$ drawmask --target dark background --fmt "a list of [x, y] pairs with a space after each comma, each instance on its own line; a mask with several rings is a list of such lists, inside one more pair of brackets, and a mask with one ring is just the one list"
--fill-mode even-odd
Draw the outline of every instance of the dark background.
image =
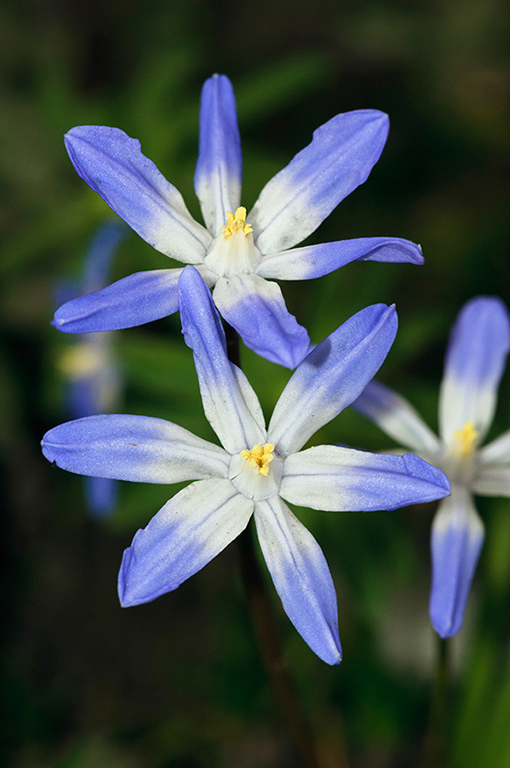
[[[337, 208], [309, 242], [378, 235], [406, 237], [423, 245], [425, 267], [355, 263], [317, 281], [282, 286], [288, 305], [317, 343], [363, 305], [380, 301], [397, 304], [401, 330], [379, 378], [406, 395], [435, 429], [437, 397], [448, 330], [463, 302], [477, 294], [497, 294], [509, 303], [509, 95], [509, 5], [502, 0], [435, 2], [262, 2], [245, 4], [194, 0], [101, 2], [4, 2], [0, 8], [0, 281], [2, 324], [0, 347], [0, 438], [5, 474], [0, 566], [2, 571], [2, 758], [6, 765], [24, 768], [281, 768], [294, 765], [258, 655], [240, 581], [235, 544], [174, 593], [145, 606], [122, 610], [116, 598], [116, 575], [123, 550], [175, 489], [124, 484], [115, 516], [99, 523], [86, 512], [82, 479], [51, 468], [39, 454], [38, 442], [45, 430], [66, 419], [58, 360], [70, 341], [49, 326], [57, 280], [79, 274], [90, 238], [111, 212], [75, 174], [63, 147], [62, 134], [76, 124], [116, 125], [141, 141], [144, 152], [182, 192], [193, 214], [200, 214], [192, 186], [201, 84], [215, 71], [229, 75], [236, 91], [244, 154], [243, 204], [250, 208], [265, 182], [310, 141], [313, 130], [338, 112], [374, 107], [389, 113], [392, 125], [386, 149], [368, 181]], [[307, 648], [274, 600], [284, 646], [325, 767], [334, 766], [345, 738], [354, 768], [417, 766], [427, 725], [435, 643], [427, 614], [429, 579], [428, 541], [433, 504], [394, 512], [343, 514], [299, 513], [324, 548], [337, 588], [344, 662], [330, 669]], [[510, 600], [510, 521], [508, 500], [479, 500], [487, 536], [463, 630], [452, 644], [454, 667], [448, 723], [449, 766], [510, 766], [510, 668], [508, 664]], [[202, 413], [191, 357], [179, 337], [178, 317], [117, 334], [116, 350], [125, 380], [123, 411], [167, 417], [209, 439], [211, 431]], [[318, 441], [346, 443], [375, 451], [393, 446], [383, 434], [357, 414], [345, 412], [319, 433]], [[244, 351], [244, 364], [268, 414], [289, 373]], [[114, 278], [168, 263], [133, 233], [123, 242], [114, 266]], [[509, 384], [504, 379], [492, 436], [510, 427]]]

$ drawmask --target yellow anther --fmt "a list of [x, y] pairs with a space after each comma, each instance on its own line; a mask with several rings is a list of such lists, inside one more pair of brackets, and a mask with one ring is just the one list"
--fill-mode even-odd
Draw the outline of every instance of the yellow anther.
[[473, 450], [474, 444], [479, 434], [474, 425], [471, 421], [466, 422], [461, 430], [454, 431], [454, 436], [456, 440], [456, 448], [461, 457], [467, 457]]
[[250, 225], [245, 223], [246, 219], [246, 207], [238, 207], [234, 214], [230, 211], [226, 211], [227, 221], [226, 225], [222, 229], [225, 239], [230, 240], [230, 239], [234, 233], [241, 232], [246, 236], [254, 230]]
[[267, 476], [269, 471], [269, 466], [268, 466], [274, 457], [274, 444], [267, 443], [263, 447], [257, 444], [255, 444], [251, 450], [245, 450], [241, 451], [241, 457], [248, 461], [251, 465], [257, 468], [259, 475]]
[[97, 371], [100, 365], [100, 360], [97, 351], [89, 344], [80, 344], [66, 349], [61, 356], [57, 366], [64, 375], [73, 380], [82, 378], [91, 375]]

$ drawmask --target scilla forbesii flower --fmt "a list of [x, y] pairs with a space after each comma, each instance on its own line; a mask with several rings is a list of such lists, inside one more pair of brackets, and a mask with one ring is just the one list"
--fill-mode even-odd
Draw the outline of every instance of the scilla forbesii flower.
[[[249, 215], [241, 204], [242, 158], [234, 95], [229, 79], [217, 74], [205, 82], [201, 98], [199, 152], [194, 182], [207, 229], [191, 217], [180, 193], [141, 152], [140, 143], [116, 128], [96, 126], [74, 127], [66, 136], [66, 146], [77, 173], [145, 240], [157, 250], [178, 261], [195, 265], [213, 292], [215, 304], [226, 321], [239, 332], [245, 344], [267, 359], [294, 368], [309, 350], [309, 336], [287, 309], [280, 289], [273, 279], [300, 280], [322, 276], [353, 260], [423, 263], [420, 247], [399, 238], [373, 237], [292, 248], [314, 231], [344, 197], [365, 181], [381, 153], [388, 134], [388, 117], [377, 110], [361, 110], [338, 115], [314, 132], [313, 141], [265, 186]], [[139, 272], [122, 279], [103, 290], [67, 303], [56, 312], [53, 324], [61, 331], [73, 333], [112, 330], [140, 325], [178, 311], [178, 280], [181, 268]]]
[[[121, 378], [112, 348], [112, 333], [93, 333], [79, 336], [74, 343], [68, 345], [60, 357], [58, 366], [67, 383], [66, 403], [68, 415], [77, 418], [113, 411], [118, 408], [120, 396]], [[61, 281], [57, 289], [57, 299], [70, 298], [85, 292], [98, 290], [106, 284], [112, 260], [120, 242], [125, 235], [125, 227], [113, 222], [108, 222], [97, 231], [87, 252], [83, 274], [79, 281]], [[93, 516], [103, 517], [112, 512], [116, 502], [117, 481], [100, 477], [85, 477], [85, 493], [88, 507]]]
[[464, 305], [451, 331], [439, 401], [439, 440], [407, 401], [379, 383], [371, 382], [353, 406], [375, 421], [387, 434], [425, 459], [443, 469], [451, 483], [451, 496], [441, 501], [433, 523], [431, 541], [432, 563], [432, 584], [430, 600], [431, 623], [442, 638], [454, 636], [461, 629], [469, 591], [484, 537], [484, 528], [473, 501], [473, 494], [510, 496], [510, 431], [481, 449], [481, 444], [493, 420], [497, 391], [510, 345], [510, 325], [508, 311], [498, 298], [478, 297]]
[[43, 453], [60, 467], [77, 473], [153, 483], [194, 482], [171, 498], [143, 530], [139, 530], [123, 558], [118, 581], [120, 601], [126, 607], [148, 602], [173, 589], [202, 568], [240, 534], [254, 515], [260, 546], [286, 613], [306, 642], [327, 663], [336, 664], [341, 658], [335, 590], [327, 564], [318, 543], [288, 508], [284, 500], [322, 510], [358, 510], [391, 509], [410, 503], [440, 498], [450, 491], [444, 474], [412, 454], [404, 456], [378, 455], [336, 446], [318, 446], [299, 451], [313, 433], [353, 401], [383, 362], [396, 334], [397, 320], [394, 308], [379, 304], [362, 309], [320, 344], [298, 366], [281, 395], [267, 429], [258, 399], [242, 371], [227, 359], [224, 331], [207, 287], [194, 267], [185, 267], [179, 282], [181, 319], [186, 342], [193, 351], [204, 410], [223, 447], [212, 444], [165, 420], [140, 416], [106, 415], [70, 422], [50, 430], [43, 439]]

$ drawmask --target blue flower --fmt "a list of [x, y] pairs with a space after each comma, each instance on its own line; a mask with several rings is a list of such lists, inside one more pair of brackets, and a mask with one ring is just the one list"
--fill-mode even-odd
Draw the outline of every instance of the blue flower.
[[[207, 229], [190, 216], [181, 194], [141, 152], [140, 143], [116, 128], [95, 126], [74, 127], [66, 136], [66, 148], [79, 175], [145, 240], [157, 250], [178, 261], [195, 265], [213, 292], [215, 304], [226, 321], [238, 331], [246, 345], [273, 362], [294, 368], [310, 350], [308, 333], [287, 310], [280, 288], [272, 279], [299, 280], [323, 276], [353, 260], [423, 263], [420, 247], [404, 239], [380, 237], [364, 238], [293, 248], [314, 231], [343, 198], [365, 181], [382, 151], [388, 132], [388, 117], [377, 110], [361, 110], [338, 115], [314, 132], [313, 141], [265, 186], [249, 215], [241, 204], [241, 178], [242, 160], [234, 94], [228, 77], [216, 75], [205, 82], [201, 98], [199, 152], [194, 182]], [[178, 308], [178, 279], [182, 269], [163, 269], [133, 274], [98, 292], [69, 302], [56, 312], [53, 325], [68, 333], [112, 330], [136, 326], [174, 313]]]
[[285, 501], [325, 511], [391, 509], [412, 503], [440, 498], [449, 493], [449, 485], [443, 473], [411, 454], [403, 456], [377, 455], [337, 446], [320, 445], [299, 451], [315, 431], [332, 419], [357, 397], [382, 363], [395, 337], [397, 325], [396, 309], [379, 303], [358, 312], [313, 350], [296, 369], [278, 401], [267, 429], [258, 399], [242, 371], [227, 359], [224, 331], [207, 287], [194, 267], [186, 267], [179, 281], [181, 315], [185, 340], [193, 352], [205, 414], [224, 448], [199, 438], [171, 422], [142, 416], [106, 415], [77, 420], [49, 430], [42, 442], [44, 455], [60, 467], [77, 473], [156, 483], [195, 481], [168, 501], [145, 528], [137, 532], [131, 546], [125, 551], [119, 577], [119, 596], [124, 607], [147, 602], [175, 588], [199, 570], [238, 536], [254, 516], [261, 549], [287, 615], [310, 647], [328, 664], [338, 663], [341, 658], [335, 590], [325, 558], [317, 542], [287, 507]]
[[[78, 418], [116, 410], [118, 405], [120, 385], [119, 371], [114, 359], [111, 347], [111, 334], [107, 333], [82, 335], [76, 343], [67, 347], [59, 360], [59, 368], [67, 380], [67, 410], [70, 416]], [[125, 232], [117, 223], [109, 222], [101, 227], [95, 235], [87, 253], [83, 276], [78, 283], [66, 281], [59, 284], [57, 291], [57, 296], [70, 298], [84, 292], [98, 290], [105, 285], [113, 256]], [[113, 511], [117, 496], [116, 481], [99, 477], [86, 477], [85, 492], [88, 506], [93, 516], [104, 517]]]
[[435, 436], [407, 401], [379, 383], [371, 382], [353, 406], [373, 420], [395, 440], [444, 470], [450, 480], [452, 495], [441, 502], [433, 522], [431, 542], [432, 564], [432, 582], [430, 602], [431, 621], [438, 634], [444, 638], [455, 635], [461, 629], [470, 587], [484, 538], [484, 527], [473, 502], [473, 494], [510, 496], [510, 431], [481, 449], [480, 446], [491, 425], [495, 410], [497, 390], [510, 346], [510, 323], [507, 308], [498, 298], [478, 297], [464, 305], [452, 329], [445, 362], [445, 370], [440, 392], [439, 409], [440, 438]]

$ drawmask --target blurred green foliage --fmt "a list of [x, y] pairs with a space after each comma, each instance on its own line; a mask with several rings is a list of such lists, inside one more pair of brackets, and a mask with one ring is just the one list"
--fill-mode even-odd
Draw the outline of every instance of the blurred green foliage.
[[[183, 193], [193, 215], [200, 215], [192, 185], [197, 139], [201, 81], [216, 71], [230, 75], [236, 91], [244, 155], [243, 203], [249, 207], [266, 181], [309, 141], [315, 128], [340, 111], [376, 107], [389, 113], [392, 125], [388, 145], [367, 183], [346, 199], [309, 240], [313, 242], [360, 236], [395, 235], [422, 243], [425, 267], [359, 263], [312, 282], [282, 286], [289, 306], [317, 342], [367, 303], [396, 302], [402, 327], [380, 377], [408, 397], [434, 427], [447, 331], [464, 300], [481, 293], [498, 294], [509, 304], [510, 113], [509, 5], [501, 0], [404, 1], [356, 0], [243, 4], [197, 0], [100, 2], [7, 0], [0, 9], [0, 140], [1, 261], [0, 432], [8, 506], [2, 536], [3, 605], [1, 759], [17, 768], [283, 768], [294, 765], [257, 654], [232, 547], [174, 593], [138, 609], [120, 610], [115, 593], [116, 573], [124, 547], [176, 489], [124, 484], [116, 515], [102, 527], [87, 518], [80, 478], [52, 469], [37, 453], [43, 431], [65, 419], [57, 361], [68, 340], [49, 327], [55, 281], [79, 272], [87, 243], [97, 225], [111, 215], [105, 204], [76, 176], [63, 148], [62, 134], [76, 124], [113, 124], [141, 140], [144, 151]], [[429, 568], [428, 541], [433, 505], [390, 513], [331, 515], [298, 511], [323, 547], [337, 585], [344, 659], [339, 669], [329, 669], [309, 651], [274, 601], [281, 632], [303, 704], [319, 740], [323, 766], [335, 766], [337, 750], [345, 736], [355, 768], [419, 765], [426, 731], [435, 641], [427, 616]], [[510, 766], [510, 519], [507, 499], [480, 504], [488, 532], [464, 629], [455, 641], [448, 765], [472, 768]], [[124, 411], [172, 419], [206, 438], [214, 437], [202, 413], [191, 357], [181, 341], [178, 317], [117, 334], [117, 352], [126, 380]], [[317, 441], [344, 443], [374, 450], [390, 447], [386, 438], [359, 415], [347, 411], [318, 433]], [[289, 373], [243, 350], [245, 369], [269, 415]], [[166, 265], [165, 259], [133, 234], [120, 248], [114, 277]], [[494, 434], [510, 426], [508, 377], [503, 383]]]

